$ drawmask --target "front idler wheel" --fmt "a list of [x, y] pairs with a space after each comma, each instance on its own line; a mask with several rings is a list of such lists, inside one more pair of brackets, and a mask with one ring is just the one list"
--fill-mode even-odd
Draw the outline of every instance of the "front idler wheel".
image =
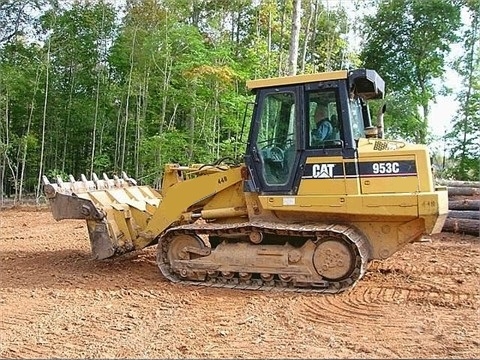
[[198, 258], [208, 254], [209, 250], [198, 236], [194, 235], [180, 234], [182, 235], [176, 235], [170, 243], [168, 247], [167, 258], [172, 270], [183, 278], [188, 278], [194, 280], [201, 280], [207, 274], [200, 274], [194, 273], [184, 264], [180, 263], [180, 261], [186, 261]]

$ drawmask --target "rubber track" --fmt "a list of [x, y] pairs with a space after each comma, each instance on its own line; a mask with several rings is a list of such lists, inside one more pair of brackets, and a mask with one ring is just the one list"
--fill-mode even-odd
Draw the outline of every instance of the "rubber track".
[[[357, 230], [351, 226], [338, 224], [318, 224], [314, 225], [296, 224], [260, 223], [215, 224], [211, 223], [183, 225], [169, 229], [162, 234], [159, 240], [157, 251], [157, 264], [164, 276], [172, 282], [190, 285], [233, 289], [311, 293], [322, 293], [335, 294], [354, 287], [358, 280], [362, 279], [367, 267], [370, 253], [368, 240]], [[176, 235], [184, 234], [191, 235], [210, 235], [219, 236], [236, 233], [240, 235], [247, 234], [252, 231], [256, 231], [273, 234], [306, 237], [317, 237], [318, 242], [323, 237], [335, 237], [344, 239], [353, 249], [356, 256], [355, 263], [355, 268], [350, 277], [339, 281], [327, 282], [326, 287], [294, 287], [291, 282], [286, 284], [277, 279], [266, 282], [260, 279], [252, 279], [247, 282], [243, 282], [237, 277], [230, 279], [221, 278], [209, 279], [207, 275], [207, 281], [197, 281], [185, 280], [173, 273], [167, 258], [168, 248], [170, 243]], [[202, 239], [208, 247], [209, 243]]]

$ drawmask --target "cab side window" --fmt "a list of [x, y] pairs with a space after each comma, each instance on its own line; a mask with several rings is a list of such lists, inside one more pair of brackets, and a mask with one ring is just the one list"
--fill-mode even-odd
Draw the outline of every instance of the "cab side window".
[[336, 90], [328, 90], [326, 91], [317, 91], [307, 93], [307, 114], [308, 119], [307, 125], [309, 137], [307, 143], [310, 148], [341, 147], [343, 136], [341, 127], [340, 110], [340, 106]]

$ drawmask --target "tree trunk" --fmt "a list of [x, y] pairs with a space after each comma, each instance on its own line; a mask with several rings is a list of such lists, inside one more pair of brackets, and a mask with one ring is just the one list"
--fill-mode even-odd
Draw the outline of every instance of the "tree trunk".
[[316, 53], [316, 44], [317, 32], [317, 28], [319, 13], [318, 9], [319, 7], [319, 1], [321, 0], [315, 0], [313, 14], [314, 14], [313, 19], [314, 26], [313, 27], [313, 31], [310, 43], [310, 51], [312, 52], [311, 61], [311, 65], [314, 72], [316, 71], [315, 57]]
[[448, 195], [449, 197], [458, 196], [472, 196], [480, 194], [480, 188], [468, 187], [448, 187]]
[[478, 12], [473, 11], [473, 14], [471, 34], [473, 41], [470, 41], [470, 46], [467, 64], [468, 68], [468, 80], [467, 91], [465, 97], [465, 102], [461, 104], [463, 111], [463, 137], [461, 146], [460, 163], [460, 172], [461, 176], [466, 176], [467, 169], [465, 169], [465, 160], [467, 156], [467, 142], [468, 128], [469, 110], [474, 83], [475, 79], [474, 72], [478, 65], [478, 59], [475, 58], [475, 49], [478, 42], [476, 41], [478, 28]]
[[[10, 100], [8, 90], [5, 97], [6, 99], [5, 116], [5, 141], [2, 147], [3, 152], [3, 157], [11, 173], [14, 189], [14, 204], [16, 203], [18, 194], [18, 179], [17, 175], [18, 173], [18, 169], [15, 169], [15, 165], [12, 164], [12, 159], [11, 161], [9, 153], [10, 141], [10, 115], [9, 104]], [[0, 144], [3, 142], [1, 140]]]
[[67, 114], [65, 122], [63, 140], [64, 144], [63, 148], [62, 161], [61, 169], [63, 174], [65, 172], [65, 168], [67, 155], [67, 145], [69, 141], [69, 137], [68, 136], [70, 132], [70, 127], [69, 129], [70, 124], [72, 105], [73, 100], [73, 96], [75, 81], [75, 74], [73, 68], [73, 63], [70, 66], [70, 72], [69, 77], [70, 87], [68, 105]]
[[[426, 144], [428, 126], [429, 106], [429, 102], [430, 98], [427, 89], [425, 80], [420, 76], [418, 76], [419, 85], [420, 87], [422, 100], [421, 103], [421, 107], [423, 111], [423, 116], [420, 120], [420, 126], [417, 133], [417, 143]], [[417, 68], [417, 72], [419, 71]]]
[[480, 220], [462, 219], [451, 218], [447, 218], [442, 231], [457, 233], [462, 233], [477, 236], [479, 236], [480, 226]]
[[[150, 70], [150, 66], [147, 66], [145, 72], [143, 88], [142, 103], [141, 112], [140, 117], [144, 125], [146, 123], [148, 104], [149, 106], [149, 88]], [[140, 126], [138, 134], [138, 154], [137, 156], [138, 160], [138, 164], [136, 166], [136, 173], [135, 177], [138, 178], [144, 172], [144, 168], [143, 163], [141, 160], [141, 152], [140, 152], [143, 134], [143, 128]]]
[[116, 171], [120, 168], [119, 164], [121, 156], [121, 130], [123, 102], [123, 97], [122, 100], [119, 100], [118, 105], [118, 111], [116, 124], [115, 137], [116, 140], [115, 145], [114, 170], [115, 171]]
[[268, 74], [270, 74], [271, 65], [271, 61], [272, 41], [272, 13], [270, 9], [269, 10], [269, 23], [268, 27], [267, 46], [267, 64]]
[[221, 132], [221, 120], [219, 115], [220, 113], [220, 94], [218, 80], [216, 80], [215, 83], [215, 100], [214, 98], [215, 104], [214, 108], [215, 116], [215, 120], [217, 123], [217, 131], [216, 138], [217, 136], [216, 153], [216, 158], [217, 160], [220, 156], [220, 152]]
[[480, 188], [480, 181], [466, 181], [450, 180], [446, 180], [440, 179], [438, 180], [437, 181], [438, 185], [441, 185], [451, 187], [463, 187]]
[[36, 194], [36, 198], [37, 204], [39, 199], [42, 187], [42, 179], [44, 162], [45, 142], [46, 123], [47, 111], [48, 100], [49, 82], [50, 57], [51, 42], [49, 38], [48, 43], [46, 65], [45, 95], [44, 98], [43, 114], [42, 123], [41, 146], [40, 156], [40, 160], [37, 184]]
[[301, 0], [294, 0], [294, 4], [292, 17], [291, 39], [290, 43], [288, 65], [288, 75], [292, 76], [297, 74], [297, 65], [298, 59], [299, 41], [301, 20], [300, 15], [301, 17]]
[[[192, 161], [193, 157], [195, 138], [195, 120], [197, 116], [195, 106], [191, 106], [189, 110], [188, 117], [188, 126], [189, 136], [188, 157], [189, 161]], [[194, 102], [195, 101], [196, 95], [196, 86], [195, 82], [192, 82], [191, 87], [191, 98]]]
[[448, 205], [449, 209], [454, 210], [480, 210], [480, 200], [463, 199], [465, 200], [461, 200], [449, 201]]
[[449, 210], [448, 217], [449, 218], [469, 219], [473, 219], [480, 220], [480, 211], [457, 210]]
[[142, 102], [143, 84], [140, 89], [140, 93], [137, 95], [136, 106], [136, 115], [135, 130], [134, 153], [134, 178], [138, 178], [139, 170], [139, 162], [140, 164], [139, 157], [140, 152], [141, 130], [141, 110]]
[[283, 74], [282, 68], [283, 56], [283, 46], [284, 34], [285, 16], [286, 8], [285, 1], [287, 0], [283, 0], [282, 3], [281, 21], [280, 34], [280, 39], [278, 55], [278, 76], [282, 76]]
[[93, 178], [94, 164], [96, 145], [96, 137], [97, 129], [98, 115], [99, 101], [100, 85], [101, 73], [97, 72], [96, 98], [95, 101], [94, 123], [92, 134], [92, 149], [91, 153], [90, 174], [90, 179], [92, 180]]
[[[8, 130], [8, 121], [9, 105], [8, 107], [9, 100], [9, 96], [8, 91], [6, 91], [5, 98], [5, 131], [0, 131], [0, 143], [2, 146], [0, 149], [1, 160], [1, 164], [0, 168], [1, 170], [0, 174], [1, 186], [1, 191], [0, 195], [1, 199], [1, 204], [4, 205], [4, 188], [7, 184], [6, 177], [6, 169], [8, 160], [8, 156], [7, 154], [9, 141]], [[3, 124], [0, 123], [0, 130], [2, 130]], [[8, 196], [9, 191], [6, 191]]]
[[22, 160], [21, 165], [19, 191], [19, 201], [22, 201], [23, 189], [23, 184], [25, 176], [25, 172], [26, 162], [28, 147], [28, 139], [30, 132], [31, 125], [33, 117], [33, 114], [35, 106], [35, 98], [38, 88], [40, 76], [40, 69], [37, 69], [37, 71], [34, 90], [33, 93], [30, 110], [25, 137], [25, 141], [23, 149]]
[[306, 29], [305, 33], [305, 37], [303, 45], [301, 61], [301, 74], [305, 73], [306, 60], [306, 56], [310, 37], [311, 37], [311, 25], [313, 20], [314, 12], [312, 8], [312, 4], [310, 2], [308, 6], [309, 8], [309, 15]]
[[135, 27], [134, 31], [130, 56], [130, 67], [128, 80], [127, 91], [125, 110], [125, 121], [123, 133], [123, 142], [121, 156], [120, 170], [125, 172], [126, 143], [127, 131], [128, 127], [129, 109], [129, 101], [131, 93], [131, 87], [132, 79], [134, 64], [134, 54], [136, 38], [137, 29]]
[[[170, 80], [172, 69], [173, 59], [168, 52], [165, 57], [165, 60], [163, 73], [164, 77], [163, 77], [162, 109], [160, 118], [159, 131], [159, 135], [162, 135], [164, 126], [166, 123], [166, 112], [168, 100], [168, 92]], [[165, 37], [164, 41], [166, 45], [169, 41], [168, 34], [168, 29], [166, 29], [165, 33]], [[168, 24], [168, 15], [166, 15], [165, 23]], [[162, 164], [160, 163], [157, 165], [159, 166]]]

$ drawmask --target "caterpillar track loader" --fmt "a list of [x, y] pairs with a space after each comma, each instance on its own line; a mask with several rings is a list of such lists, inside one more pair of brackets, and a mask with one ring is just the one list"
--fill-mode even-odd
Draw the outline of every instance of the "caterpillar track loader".
[[[44, 192], [48, 198], [55, 219], [86, 219], [93, 257], [103, 259], [157, 244], [157, 263], [162, 274], [171, 281], [189, 284], [242, 289], [280, 289], [285, 291], [335, 293], [351, 288], [362, 278], [370, 261], [374, 259], [386, 259], [407, 244], [419, 240], [422, 235], [440, 232], [447, 214], [447, 188], [435, 188], [427, 146], [383, 139], [382, 111], [377, 125], [372, 124], [367, 101], [383, 98], [385, 84], [374, 70], [359, 69], [249, 81], [246, 86], [256, 95], [243, 164], [226, 164], [222, 159], [212, 164], [184, 166], [172, 163], [165, 167], [161, 190], [157, 191], [147, 186], [139, 186], [123, 172], [122, 178], [87, 179], [50, 182], [44, 176]], [[316, 110], [321, 106], [331, 126], [319, 137]]]

